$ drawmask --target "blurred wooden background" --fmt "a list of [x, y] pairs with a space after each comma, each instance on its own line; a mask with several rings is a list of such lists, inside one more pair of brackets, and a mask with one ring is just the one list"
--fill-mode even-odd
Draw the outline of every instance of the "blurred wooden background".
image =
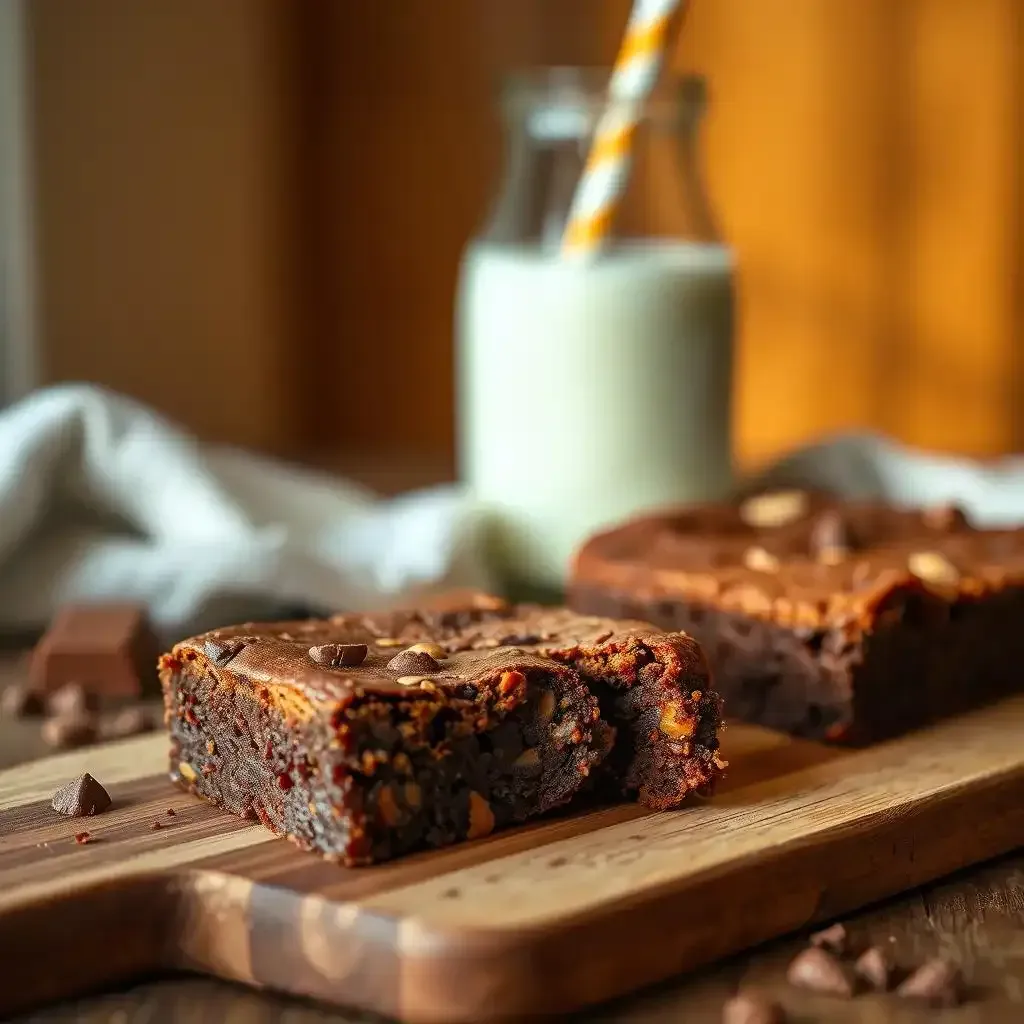
[[[628, 0], [413, 0], [357, 4], [326, 0], [89, 0], [33, 0], [29, 7], [37, 179], [43, 363], [47, 380], [93, 379], [147, 400], [205, 436], [288, 454], [316, 451], [406, 452], [444, 460], [453, 446], [451, 303], [459, 253], [482, 216], [501, 163], [492, 85], [500, 70], [523, 63], [610, 62], [628, 9]], [[1022, 249], [1024, 245], [1024, 3], [1014, 0], [694, 0], [674, 66], [708, 75], [713, 103], [704, 133], [709, 181], [725, 232], [739, 254], [741, 281], [738, 456], [756, 462], [826, 430], [871, 426], [924, 446], [986, 455], [1024, 448]]]

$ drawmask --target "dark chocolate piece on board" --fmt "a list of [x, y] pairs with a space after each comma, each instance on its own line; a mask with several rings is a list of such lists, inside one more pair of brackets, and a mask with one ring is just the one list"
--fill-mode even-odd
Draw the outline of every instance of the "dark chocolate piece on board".
[[104, 812], [111, 805], [111, 798], [102, 785], [88, 773], [84, 774], [57, 790], [52, 799], [52, 808], [60, 814], [72, 817], [90, 816]]
[[41, 727], [41, 737], [46, 744], [57, 749], [71, 749], [91, 744], [97, 740], [99, 731], [98, 722], [95, 715], [83, 713], [46, 718]]
[[38, 694], [48, 694], [71, 683], [78, 684], [89, 693], [108, 698], [137, 697], [156, 688], [155, 666], [159, 648], [143, 608], [133, 604], [96, 604], [70, 605], [61, 610], [33, 652], [29, 675], [32, 688]]
[[26, 682], [16, 681], [6, 687], [0, 695], [0, 717], [18, 718], [39, 715], [44, 711], [44, 703], [38, 694], [34, 693]]
[[635, 519], [591, 538], [577, 554], [569, 587], [569, 604], [580, 613], [644, 619], [665, 630], [683, 630], [702, 643], [731, 716], [809, 738], [861, 745], [898, 735], [942, 717], [955, 715], [1024, 689], [1019, 666], [1024, 658], [1024, 529], [980, 530], [957, 511], [899, 509], [878, 504], [845, 502], [819, 494], [788, 491], [757, 495], [738, 505], [707, 505]]

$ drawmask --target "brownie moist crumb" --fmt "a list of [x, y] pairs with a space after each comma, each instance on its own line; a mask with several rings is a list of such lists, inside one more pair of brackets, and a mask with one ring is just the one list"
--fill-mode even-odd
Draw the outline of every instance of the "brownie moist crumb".
[[709, 791], [725, 764], [717, 754], [721, 701], [708, 687], [707, 670], [696, 642], [680, 634], [668, 636], [645, 624], [598, 622], [559, 610], [509, 607], [492, 600], [467, 607], [338, 616], [328, 620], [260, 625], [251, 623], [186, 640], [162, 658], [160, 669], [172, 745], [172, 777], [191, 791], [345, 864], [367, 864], [419, 849], [474, 839], [564, 805], [585, 788], [612, 786], [655, 807], [676, 806], [690, 791]]

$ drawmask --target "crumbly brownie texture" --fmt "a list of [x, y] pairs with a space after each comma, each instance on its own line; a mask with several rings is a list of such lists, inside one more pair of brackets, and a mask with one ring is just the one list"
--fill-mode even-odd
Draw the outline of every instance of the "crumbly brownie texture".
[[972, 528], [962, 512], [954, 508], [903, 510], [877, 505], [843, 503], [823, 495], [789, 491], [758, 495], [736, 506], [715, 505], [640, 519], [592, 538], [577, 555], [570, 587], [570, 604], [580, 612], [643, 618], [666, 630], [684, 630], [702, 642], [730, 714], [808, 737], [861, 744], [897, 734], [936, 718], [967, 709], [1021, 688], [1019, 665], [1024, 653], [1024, 530], [983, 531]]
[[[579, 615], [565, 609], [493, 605], [486, 613], [475, 615], [467, 627], [465, 612], [455, 611], [446, 618], [463, 624], [463, 635], [447, 641], [454, 644], [516, 645], [574, 669], [600, 703], [602, 717], [615, 729], [615, 746], [595, 778], [602, 795], [634, 797], [649, 808], [662, 810], [677, 807], [692, 792], [709, 794], [726, 763], [718, 755], [722, 700], [710, 687], [707, 664], [699, 644], [692, 637], [676, 632], [666, 633], [645, 622]], [[445, 628], [446, 616], [435, 616], [434, 623]]]
[[597, 702], [570, 669], [516, 649], [467, 650], [438, 659], [370, 628], [359, 618], [247, 626], [221, 630], [181, 643], [160, 662], [170, 734], [172, 775], [190, 790], [235, 813], [262, 821], [267, 827], [345, 864], [366, 864], [412, 851], [485, 836], [495, 829], [544, 812], [568, 801], [607, 752], [612, 736], [600, 718]]
[[663, 635], [646, 624], [614, 623], [560, 611], [512, 608], [482, 596], [468, 606], [222, 629], [179, 644], [160, 660], [174, 778], [193, 792], [346, 864], [363, 864], [483, 835], [564, 804], [594, 781], [636, 794], [652, 807], [676, 806], [690, 790], [709, 791], [724, 764], [717, 755], [720, 701], [709, 689], [700, 647], [688, 637]]

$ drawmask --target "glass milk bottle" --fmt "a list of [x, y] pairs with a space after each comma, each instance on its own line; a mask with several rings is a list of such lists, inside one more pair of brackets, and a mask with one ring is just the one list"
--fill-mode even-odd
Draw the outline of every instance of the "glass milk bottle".
[[633, 140], [631, 170], [605, 247], [591, 260], [567, 259], [560, 251], [563, 232], [606, 95], [607, 72], [549, 68], [510, 80], [502, 98], [507, 137], [504, 177], [485, 229], [465, 250], [459, 285], [457, 339], [459, 461], [462, 479], [489, 517], [494, 558], [513, 592], [538, 594], [562, 588], [575, 548], [593, 532], [644, 510], [723, 497], [730, 486], [733, 319], [733, 258], [718, 238], [700, 174], [696, 131], [706, 102], [703, 80], [690, 77], [665, 83], [645, 102]]

